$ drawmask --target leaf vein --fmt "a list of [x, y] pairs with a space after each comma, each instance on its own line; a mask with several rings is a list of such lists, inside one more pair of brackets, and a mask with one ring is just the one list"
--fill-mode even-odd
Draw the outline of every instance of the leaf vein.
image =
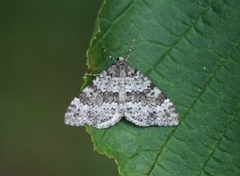
[[203, 14], [207, 13], [208, 11], [211, 7], [216, 1], [216, 0], [212, 1], [198, 16], [195, 21], [190, 24], [188, 28], [187, 28], [180, 34], [178, 38], [176, 38], [175, 42], [173, 42], [172, 46], [164, 52], [162, 56], [157, 60], [155, 64], [152, 65], [154, 66], [150, 68], [146, 73], [146, 75], [150, 74], [151, 71], [156, 69], [158, 66], [167, 55], [169, 55], [169, 54], [176, 46], [181, 40], [181, 39], [185, 38], [186, 34], [193, 28], [194, 28], [198, 21], [199, 21]]
[[102, 35], [103, 36], [107, 34], [110, 30], [113, 25], [122, 18], [128, 9], [130, 9], [130, 8], [133, 3], [133, 1], [132, 1], [122, 10], [121, 14], [120, 12], [116, 18], [115, 16], [115, 18], [110, 25], [105, 31]]
[[206, 173], [207, 172], [203, 169], [205, 168], [207, 164], [210, 159], [210, 158], [214, 158], [216, 161], [220, 162], [220, 161], [213, 157], [213, 155], [216, 150], [221, 142], [225, 137], [224, 137], [227, 132], [230, 128], [230, 127], [232, 124], [233, 122], [234, 124], [234, 119], [236, 118], [238, 113], [240, 110], [240, 109], [237, 109], [234, 116], [233, 116], [227, 125], [221, 136], [221, 139], [217, 141], [217, 142], [213, 149], [212, 150], [212, 151], [205, 162], [204, 163], [204, 164], [201, 169], [201, 170], [198, 175], [201, 175], [202, 172]]

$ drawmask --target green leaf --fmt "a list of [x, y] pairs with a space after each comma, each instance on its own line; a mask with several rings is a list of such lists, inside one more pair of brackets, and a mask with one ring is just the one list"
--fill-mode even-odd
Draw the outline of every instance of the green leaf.
[[240, 45], [240, 4], [238, 0], [152, 0], [106, 0], [103, 4], [99, 14], [94, 35], [88, 53], [88, 64], [90, 72], [99, 73], [115, 63], [102, 53], [99, 44], [100, 38], [113, 57], [125, 56], [132, 40], [136, 40], [133, 50], [130, 55], [129, 64], [140, 71], [168, 96], [175, 106], [180, 116], [180, 124], [175, 127], [139, 127], [128, 122], [124, 119], [114, 126], [107, 129], [101, 130], [91, 127], [87, 127], [87, 131], [91, 134], [95, 149], [99, 152], [115, 159], [121, 175], [134, 175], [138, 176], [149, 175], [240, 175]]

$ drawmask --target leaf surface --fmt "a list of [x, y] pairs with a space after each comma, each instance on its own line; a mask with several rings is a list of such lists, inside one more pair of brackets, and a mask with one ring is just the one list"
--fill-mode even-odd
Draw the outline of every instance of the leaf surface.
[[132, 40], [136, 40], [134, 47], [130, 55], [129, 64], [140, 71], [165, 93], [175, 106], [180, 116], [180, 124], [175, 127], [139, 127], [128, 122], [124, 119], [111, 128], [101, 130], [91, 127], [87, 127], [87, 131], [91, 134], [95, 149], [99, 152], [115, 159], [119, 169], [120, 175], [202, 175], [240, 175], [240, 69], [240, 4], [238, 0], [156, 0], [149, 1], [145, 0], [109, 0], [104, 2], [99, 14], [90, 48], [87, 54], [89, 70], [90, 72], [99, 73], [115, 63], [100, 51], [99, 40], [103, 42], [105, 46], [114, 57], [125, 56]]

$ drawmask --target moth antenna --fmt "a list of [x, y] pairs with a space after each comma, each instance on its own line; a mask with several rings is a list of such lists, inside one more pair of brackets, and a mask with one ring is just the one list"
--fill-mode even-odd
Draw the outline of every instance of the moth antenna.
[[99, 40], [100, 46], [104, 54], [105, 52], [111, 60], [112, 59], [115, 63], [116, 61], [111, 55], [109, 52], [104, 46], [101, 40]]
[[130, 54], [130, 53], [132, 50], [135, 40], [136, 39], [133, 39], [131, 44], [128, 50], [126, 57], [126, 61], [128, 61]]

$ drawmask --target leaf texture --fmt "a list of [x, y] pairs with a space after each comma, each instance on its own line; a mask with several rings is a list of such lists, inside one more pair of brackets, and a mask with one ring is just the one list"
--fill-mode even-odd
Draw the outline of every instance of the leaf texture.
[[114, 62], [101, 52], [99, 45], [99, 39], [103, 42], [105, 46], [114, 57], [125, 56], [132, 39], [136, 40], [133, 50], [130, 54], [129, 64], [140, 71], [168, 96], [175, 106], [180, 116], [180, 124], [175, 127], [139, 127], [123, 120], [111, 128], [101, 130], [91, 127], [86, 128], [91, 135], [96, 151], [115, 159], [118, 166], [120, 175], [154, 175], [240, 175], [240, 75], [240, 2], [236, 0], [181, 0], [155, 0], [151, 1], [143, 0], [106, 0], [103, 4], [98, 17], [91, 45], [87, 54], [89, 71], [98, 73], [111, 66]]

